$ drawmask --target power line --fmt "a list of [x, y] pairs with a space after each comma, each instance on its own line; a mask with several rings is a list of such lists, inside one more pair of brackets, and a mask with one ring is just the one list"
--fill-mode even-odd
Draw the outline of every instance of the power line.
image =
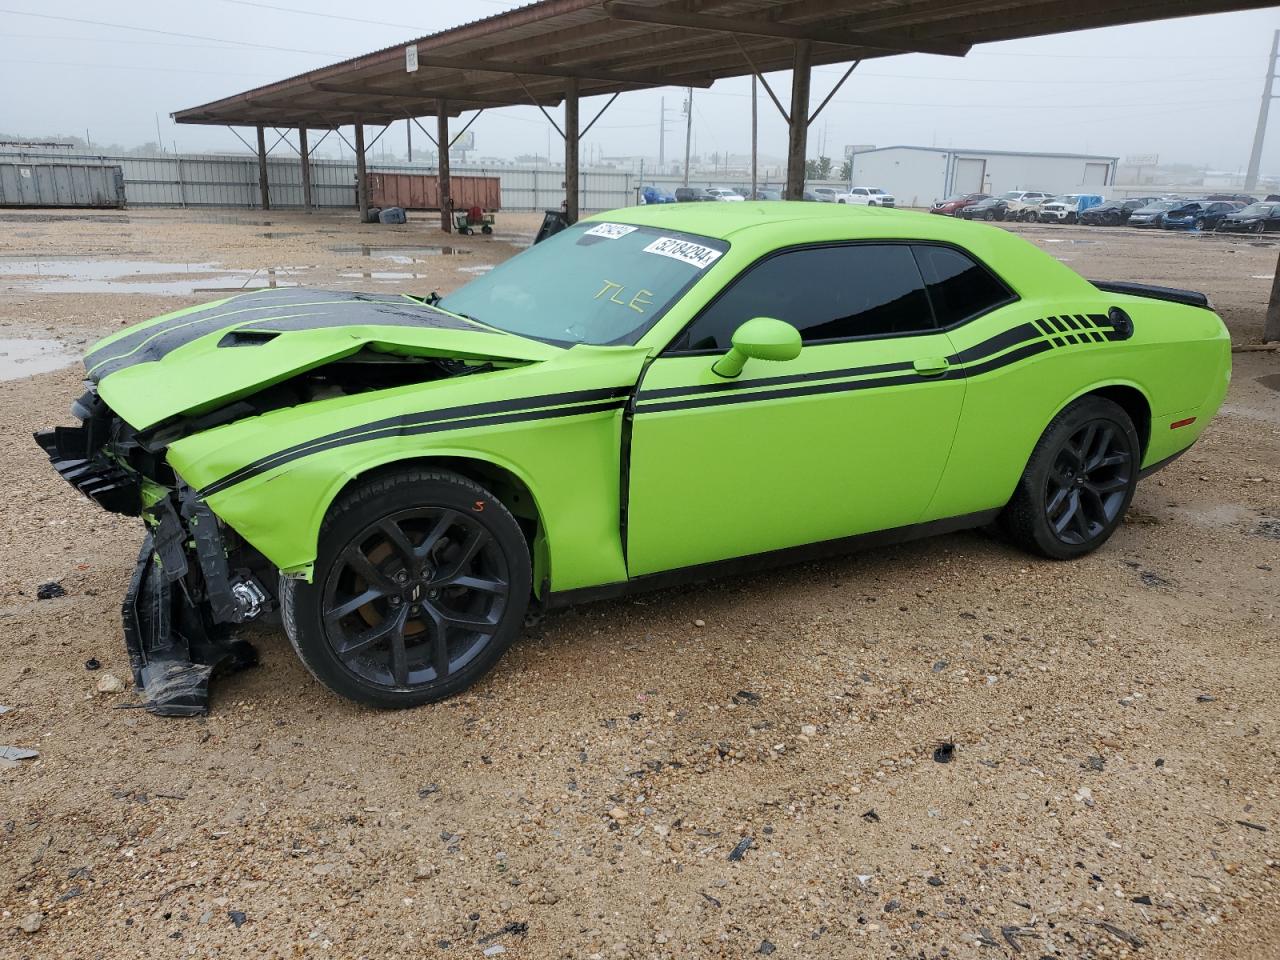
[[183, 33], [109, 22], [0, 8], [0, 14], [4, 14], [117, 29], [188, 39], [201, 40], [246, 47], [285, 52], [325, 56], [346, 57], [351, 55], [332, 51], [307, 50], [281, 47], [265, 44]]
[[243, 78], [269, 78], [274, 74], [251, 74], [191, 69], [183, 67], [147, 66], [119, 64], [90, 64], [92, 63], [17, 59], [6, 58], [4, 62], [7, 63], [93, 69], [126, 70], [148, 72], [163, 72], [193, 74]]

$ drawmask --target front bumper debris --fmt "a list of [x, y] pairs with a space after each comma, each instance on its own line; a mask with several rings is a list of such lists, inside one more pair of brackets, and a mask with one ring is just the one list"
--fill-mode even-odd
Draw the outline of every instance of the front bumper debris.
[[[35, 437], [57, 471], [71, 485], [110, 511], [143, 518], [148, 530], [122, 608], [124, 635], [136, 686], [142, 691], [147, 711], [160, 715], [187, 716], [207, 713], [210, 677], [257, 664], [257, 655], [251, 644], [232, 635], [231, 626], [253, 620], [274, 607], [274, 596], [261, 584], [274, 581], [266, 560], [223, 527], [204, 501], [163, 465], [163, 453], [140, 444], [133, 430], [111, 411], [92, 388], [72, 408], [82, 424], [37, 433]], [[158, 477], [164, 481], [144, 482], [143, 477]]]
[[207, 611], [194, 602], [183, 580], [169, 580], [156, 550], [152, 534], [146, 536], [122, 608], [125, 641], [136, 686], [143, 691], [146, 709], [153, 714], [168, 716], [203, 715], [208, 709], [210, 678], [217, 672], [232, 672], [258, 664], [257, 652], [248, 642], [230, 637], [226, 625], [212, 623]]

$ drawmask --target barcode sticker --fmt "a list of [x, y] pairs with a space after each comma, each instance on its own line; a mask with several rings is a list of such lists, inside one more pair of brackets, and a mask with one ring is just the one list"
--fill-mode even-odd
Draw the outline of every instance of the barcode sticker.
[[585, 231], [585, 235], [602, 237], [610, 239], [617, 239], [625, 236], [637, 230], [636, 226], [606, 222], [596, 225]]
[[670, 237], [661, 237], [644, 248], [644, 252], [666, 256], [689, 264], [701, 270], [710, 265], [721, 256], [721, 252], [710, 247], [692, 242]]

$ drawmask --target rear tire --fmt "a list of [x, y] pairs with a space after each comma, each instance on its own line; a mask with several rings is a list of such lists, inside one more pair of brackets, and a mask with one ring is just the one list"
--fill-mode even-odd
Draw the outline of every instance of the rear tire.
[[334, 504], [322, 524], [313, 582], [282, 579], [280, 593], [283, 621], [293, 647], [307, 669], [329, 689], [353, 701], [381, 708], [411, 707], [449, 697], [471, 686], [493, 666], [519, 634], [530, 597], [532, 579], [528, 546], [518, 523], [502, 503], [486, 489], [457, 473], [405, 468], [360, 482]]
[[1038, 441], [1012, 497], [1000, 516], [999, 524], [1013, 542], [1029, 552], [1060, 560], [1076, 559], [1103, 545], [1123, 520], [1136, 487], [1141, 458], [1139, 438], [1131, 418], [1118, 404], [1099, 396], [1085, 396], [1070, 404], [1053, 419]]

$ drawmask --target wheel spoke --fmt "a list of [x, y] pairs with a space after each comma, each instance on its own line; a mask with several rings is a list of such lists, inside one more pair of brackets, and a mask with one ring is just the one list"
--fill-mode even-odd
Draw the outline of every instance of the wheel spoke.
[[1071, 487], [1064, 485], [1059, 487], [1054, 493], [1046, 506], [1046, 512], [1051, 522], [1069, 498]]
[[1109, 426], [1104, 425], [1097, 431], [1097, 438], [1093, 446], [1086, 448], [1086, 459], [1085, 470], [1090, 471], [1096, 469], [1100, 464], [1111, 448], [1114, 435], [1113, 429]]
[[408, 684], [408, 664], [404, 629], [407, 619], [408, 607], [404, 606], [398, 612], [395, 626], [390, 634], [391, 666], [394, 680], [397, 685], [404, 686]]
[[1107, 523], [1108, 519], [1103, 499], [1093, 485], [1085, 484], [1081, 489], [1082, 506], [1088, 509], [1082, 509], [1082, 513], [1090, 514], [1091, 521], [1103, 526]]
[[428, 558], [443, 536], [457, 520], [457, 512], [448, 509], [442, 510], [437, 520], [421, 544], [415, 549], [415, 555], [418, 560], [424, 560]]
[[406, 568], [412, 571], [417, 560], [414, 547], [396, 520], [388, 518], [379, 523], [379, 528], [393, 549], [399, 556]]
[[1068, 495], [1067, 505], [1062, 514], [1053, 524], [1056, 533], [1061, 536], [1073, 522], [1079, 513], [1079, 495], [1073, 488]]
[[369, 603], [386, 595], [384, 591], [375, 587], [371, 587], [356, 596], [324, 612], [325, 619], [332, 621], [337, 621]]
[[434, 582], [447, 584], [461, 576], [474, 556], [489, 541], [489, 534], [485, 529], [477, 525], [470, 530], [466, 540], [462, 543], [456, 556], [450, 560], [450, 565], [445, 571], [438, 571], [437, 576]]
[[444, 607], [436, 607], [435, 611], [447, 626], [472, 631], [483, 634], [491, 634], [497, 629], [498, 623], [485, 617], [478, 617], [454, 611]]
[[376, 567], [360, 549], [358, 545], [353, 545], [343, 553], [341, 559], [370, 586], [381, 590], [384, 594], [397, 591], [397, 586], [389, 577]]
[[1128, 482], [1127, 477], [1115, 477], [1109, 480], [1088, 483], [1087, 485], [1100, 495], [1105, 495], [1123, 490], [1127, 486]]
[[339, 648], [337, 652], [342, 659], [349, 659], [388, 637], [399, 636], [402, 644], [404, 627], [407, 620], [408, 609], [403, 607], [386, 618], [379, 624], [357, 635]]
[[506, 595], [508, 591], [508, 586], [504, 581], [469, 575], [462, 575], [449, 580], [444, 586], [457, 587], [498, 595]]

